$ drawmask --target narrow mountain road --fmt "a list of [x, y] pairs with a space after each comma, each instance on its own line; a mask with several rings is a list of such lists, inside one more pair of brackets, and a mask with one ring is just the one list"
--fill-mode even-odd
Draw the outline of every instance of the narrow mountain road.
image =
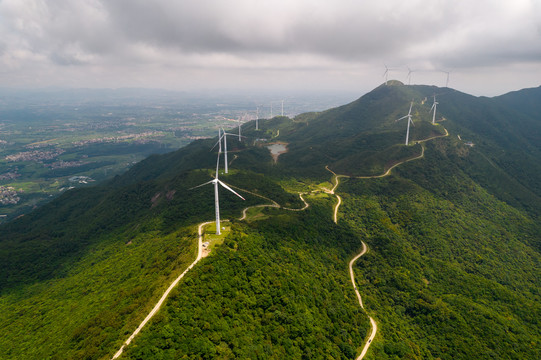
[[300, 196], [301, 201], [303, 201], [304, 205], [302, 208], [298, 208], [298, 209], [282, 207], [282, 209], [290, 211], [302, 211], [306, 210], [309, 206], [309, 205], [303, 197], [303, 193], [299, 193], [299, 198]]
[[151, 311], [140, 324], [138, 327], [115, 354], [112, 359], [116, 359], [123, 353], [124, 347], [129, 345], [133, 339], [141, 330], [152, 317], [156, 314], [163, 304], [171, 291], [185, 275], [188, 271], [192, 269], [201, 259], [203, 254], [203, 245], [202, 247], [203, 239], [203, 227], [213, 222], [212, 221], [201, 223], [198, 227], [198, 253], [197, 257], [193, 263], [185, 269], [185, 271], [175, 279], [167, 289]]
[[238, 190], [255, 196], [263, 199], [267, 201], [271, 202], [271, 204], [264, 204], [252, 206], [248, 207], [243, 210], [241, 218], [238, 220], [245, 220], [247, 216], [247, 211], [252, 208], [257, 208], [270, 207], [279, 208], [290, 211], [302, 211], [308, 209], [309, 205], [303, 197], [303, 193], [299, 193], [299, 197], [304, 204], [305, 205], [301, 208], [296, 209], [283, 207], [274, 200], [261, 195], [233, 185], [228, 185], [231, 187]]
[[[444, 127], [445, 134], [436, 136], [422, 140], [415, 141], [414, 143], [420, 143], [422, 150], [420, 155], [402, 161], [395, 164], [389, 168], [383, 174], [370, 176], [356, 176], [338, 175], [327, 166], [324, 167], [333, 174], [333, 179], [334, 185], [332, 189], [324, 189], [325, 192], [336, 196], [338, 201], [334, 208], [333, 215], [333, 221], [337, 223], [337, 218], [338, 210], [342, 202], [341, 198], [338, 194], [334, 194], [339, 184], [339, 177], [346, 177], [364, 179], [381, 178], [390, 175], [392, 170], [396, 167], [407, 162], [423, 158], [424, 157], [425, 149], [424, 142], [441, 137], [445, 137], [449, 135], [448, 131]], [[356, 286], [353, 269], [354, 262], [368, 251], [366, 244], [362, 241], [363, 248], [361, 252], [352, 259], [349, 264], [349, 270], [352, 283], [360, 305], [364, 309], [362, 298]], [[363, 349], [357, 360], [363, 359], [371, 344], [377, 332], [377, 323], [373, 318], [369, 316], [372, 331], [364, 345]]]
[[[353, 266], [357, 259], [364, 255], [368, 250], [367, 246], [363, 241], [362, 243], [363, 247], [360, 253], [353, 258], [349, 263], [349, 269], [351, 281], [355, 292], [359, 302], [359, 304], [364, 310], [364, 306], [363, 304], [361, 295], [357, 289], [354, 275]], [[369, 316], [369, 318], [371, 325], [371, 333], [366, 341], [361, 353], [357, 358], [357, 360], [363, 359], [367, 352], [377, 332], [377, 324], [373, 318]]]

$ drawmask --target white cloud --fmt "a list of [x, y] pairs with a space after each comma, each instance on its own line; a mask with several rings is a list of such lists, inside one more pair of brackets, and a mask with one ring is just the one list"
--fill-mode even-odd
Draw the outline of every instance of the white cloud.
[[[406, 65], [416, 69], [421, 80], [421, 69], [427, 73], [440, 69], [452, 69], [458, 81], [458, 73], [468, 74], [473, 69], [497, 69], [516, 72], [517, 64], [525, 64], [538, 75], [541, 71], [541, 6], [539, 0], [446, 0], [424, 1], [285, 0], [267, 1], [239, 0], [154, 0], [5, 0], [0, 2], [0, 60], [2, 85], [40, 86], [44, 84], [59, 85], [73, 84], [75, 79], [80, 86], [174, 86], [171, 79], [182, 79], [179, 87], [224, 85], [233, 82], [250, 88], [272, 83], [280, 87], [279, 79], [299, 88], [319, 77], [321, 87], [355, 86], [344, 73], [366, 83], [366, 87], [376, 86], [382, 81], [383, 63], [401, 67], [403, 82], [407, 74]], [[456, 86], [465, 91], [473, 85], [465, 75]], [[524, 83], [531, 84], [531, 75]], [[503, 92], [507, 84], [500, 84]]]

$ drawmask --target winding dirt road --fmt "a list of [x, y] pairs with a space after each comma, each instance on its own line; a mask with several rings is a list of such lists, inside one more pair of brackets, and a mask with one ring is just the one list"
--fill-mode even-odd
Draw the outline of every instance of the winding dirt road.
[[[324, 168], [333, 174], [334, 187], [330, 190], [324, 189], [325, 192], [336, 196], [338, 201], [334, 208], [333, 217], [334, 222], [337, 223], [337, 216], [339, 207], [342, 202], [341, 198], [335, 191], [339, 184], [339, 177], [346, 177], [364, 179], [381, 178], [390, 175], [392, 170], [396, 167], [407, 162], [423, 158], [424, 157], [425, 149], [424, 142], [449, 135], [448, 131], [444, 127], [445, 134], [436, 136], [422, 140], [415, 141], [414, 143], [420, 143], [422, 150], [420, 155], [410, 158], [395, 164], [388, 169], [382, 175], [364, 176], [356, 176], [338, 175], [327, 166]], [[368, 251], [367, 245], [362, 240], [363, 250], [351, 260], [349, 264], [349, 270], [352, 283], [361, 308], [364, 309], [362, 298], [356, 286], [353, 269], [354, 262]], [[371, 333], [366, 341], [361, 353], [357, 358], [357, 360], [363, 359], [369, 348], [377, 332], [377, 323], [370, 315], [369, 318], [371, 325]]]
[[[363, 304], [361, 295], [357, 289], [354, 275], [353, 266], [357, 259], [364, 255], [368, 250], [367, 245], [362, 241], [363, 248], [360, 253], [353, 258], [349, 263], [349, 269], [351, 281], [358, 300], [361, 308], [364, 309], [364, 305]], [[377, 332], [377, 324], [373, 318], [369, 316], [369, 318], [371, 325], [371, 333], [366, 341], [361, 353], [357, 358], [357, 360], [363, 359], [371, 344]]]

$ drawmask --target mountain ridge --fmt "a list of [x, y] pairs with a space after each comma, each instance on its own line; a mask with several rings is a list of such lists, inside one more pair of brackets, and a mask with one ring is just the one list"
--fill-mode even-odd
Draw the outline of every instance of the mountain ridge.
[[[516, 112], [515, 108], [492, 98], [478, 98], [446, 88], [395, 84], [378, 88], [347, 105], [319, 113], [260, 121], [258, 132], [253, 122], [243, 125], [244, 136], [288, 143], [288, 151], [274, 164], [265, 146], [234, 142], [237, 152], [230, 174], [219, 178], [295, 209], [303, 206], [296, 193], [304, 192], [310, 207], [303, 212], [287, 212], [273, 208], [260, 208], [250, 221], [233, 220], [247, 206], [261, 204], [261, 198], [247, 196], [243, 205], [224, 193], [220, 203], [223, 216], [231, 218], [231, 235], [181, 283], [155, 321], [127, 348], [126, 358], [204, 353], [210, 356], [245, 356], [250, 349], [234, 340], [235, 331], [223, 324], [224, 315], [215, 305], [202, 313], [203, 303], [237, 308], [230, 315], [245, 333], [236, 336], [254, 341], [254, 349], [275, 358], [288, 354], [321, 354], [325, 349], [335, 358], [352, 358], [359, 350], [368, 322], [348, 285], [347, 262], [365, 240], [372, 250], [359, 260], [355, 268], [367, 307], [382, 327], [382, 338], [376, 337], [369, 358], [481, 358], [510, 356], [513, 341], [519, 341], [522, 358], [534, 357], [540, 331], [534, 315], [539, 313], [539, 285], [539, 227], [538, 150], [527, 133], [508, 125], [512, 119], [541, 129], [535, 110]], [[0, 293], [8, 307], [0, 323], [13, 321], [18, 298], [45, 304], [36, 306], [23, 300], [27, 313], [59, 307], [55, 312], [66, 317], [66, 299], [50, 298], [42, 288], [47, 284], [59, 293], [68, 287], [85, 304], [74, 323], [58, 333], [63, 342], [40, 346], [40, 356], [77, 357], [108, 358], [125, 339], [120, 335], [131, 331], [164, 286], [164, 280], [183, 270], [193, 256], [194, 223], [213, 217], [213, 200], [209, 191], [186, 190], [209, 179], [215, 165], [214, 154], [208, 151], [217, 139], [197, 141], [173, 153], [150, 157], [108, 183], [94, 188], [69, 192], [39, 210], [2, 227], [4, 236], [0, 243], [2, 273], [10, 276], [0, 283]], [[331, 176], [324, 165], [353, 176], [338, 187], [343, 199], [337, 225], [332, 222], [334, 199], [322, 191]], [[10, 343], [18, 331], [12, 325], [0, 347], [0, 354], [21, 355], [32, 349], [32, 334], [16, 345]], [[411, 143], [450, 132], [450, 136], [437, 138], [422, 145], [404, 146], [405, 124], [393, 122], [407, 112], [414, 98]], [[397, 162], [418, 157], [422, 146], [426, 146], [425, 157], [394, 168], [391, 177], [367, 180], [353, 177], [379, 175]], [[97, 277], [85, 283], [84, 295], [77, 295], [75, 280], [82, 273], [92, 273]], [[441, 125], [432, 126], [430, 110], [433, 92], [437, 97]], [[468, 305], [490, 320], [472, 317], [479, 331], [466, 328]], [[457, 342], [446, 343], [442, 334], [446, 320], [455, 324], [465, 335], [449, 330], [446, 334]], [[104, 297], [96, 301], [101, 280], [117, 285], [118, 291], [107, 285]], [[282, 326], [284, 341], [269, 341], [258, 329], [264, 329], [273, 340]], [[506, 326], [521, 336], [496, 334]], [[471, 288], [472, 282], [492, 294], [493, 298]], [[436, 275], [439, 267], [458, 281]], [[524, 313], [515, 301], [529, 305], [531, 314]], [[328, 319], [350, 330], [341, 334]], [[124, 257], [125, 272], [112, 261]], [[194, 333], [200, 334], [192, 346], [186, 341]], [[24, 315], [16, 322], [21, 329], [26, 327]], [[494, 344], [496, 336], [504, 336], [502, 346]], [[495, 314], [497, 308], [515, 321]], [[479, 340], [473, 347], [468, 341], [472, 336]], [[472, 296], [460, 290], [460, 286], [472, 290]], [[299, 277], [312, 291], [304, 291]], [[177, 311], [189, 307], [193, 315]], [[254, 273], [260, 285], [251, 283]], [[321, 305], [330, 303], [334, 312]], [[308, 275], [316, 272], [318, 282]], [[302, 322], [308, 316], [318, 320]], [[498, 244], [508, 238], [509, 245]], [[275, 261], [268, 263], [265, 253]]]

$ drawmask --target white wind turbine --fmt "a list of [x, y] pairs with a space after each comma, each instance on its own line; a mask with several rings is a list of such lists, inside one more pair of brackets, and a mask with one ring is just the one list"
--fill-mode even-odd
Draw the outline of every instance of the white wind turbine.
[[227, 146], [227, 135], [232, 136], [239, 136], [239, 139], [245, 136], [225, 132], [225, 131], [222, 127], [221, 132], [221, 134], [219, 131], [219, 137], [218, 141], [213, 147], [211, 150], [212, 151], [216, 145], [219, 145], [219, 155], [222, 151], [222, 147], [221, 142], [223, 138], [224, 148], [224, 167], [226, 175], [228, 172], [228, 167]]
[[433, 96], [434, 100], [433, 104], [430, 110], [431, 111], [433, 111], [433, 115], [432, 124], [435, 124], [435, 120], [437, 107], [437, 104], [440, 104], [436, 101], [436, 97], [435, 95]]
[[408, 145], [409, 141], [409, 137], [410, 123], [414, 126], [412, 119], [411, 111], [412, 109], [413, 102], [412, 100], [409, 110], [408, 115], [402, 117], [394, 121], [397, 122], [406, 118], [408, 119], [406, 138], [405, 145]]
[[239, 116], [238, 118], [238, 137], [240, 143], [241, 140], [241, 120]]
[[256, 123], [255, 130], [259, 130], [258, 127], [259, 111], [259, 106], [257, 106], [256, 109]]
[[194, 187], [190, 189], [190, 190], [212, 183], [214, 184], [215, 202], [215, 206], [216, 228], [216, 234], [219, 235], [221, 234], [220, 227], [220, 223], [219, 200], [219, 195], [218, 184], [230, 191], [239, 197], [243, 200], [245, 200], [244, 198], [232, 189], [227, 185], [218, 179], [218, 170], [219, 166], [220, 152], [218, 154], [217, 161], [215, 178], [212, 180], [203, 184]]

